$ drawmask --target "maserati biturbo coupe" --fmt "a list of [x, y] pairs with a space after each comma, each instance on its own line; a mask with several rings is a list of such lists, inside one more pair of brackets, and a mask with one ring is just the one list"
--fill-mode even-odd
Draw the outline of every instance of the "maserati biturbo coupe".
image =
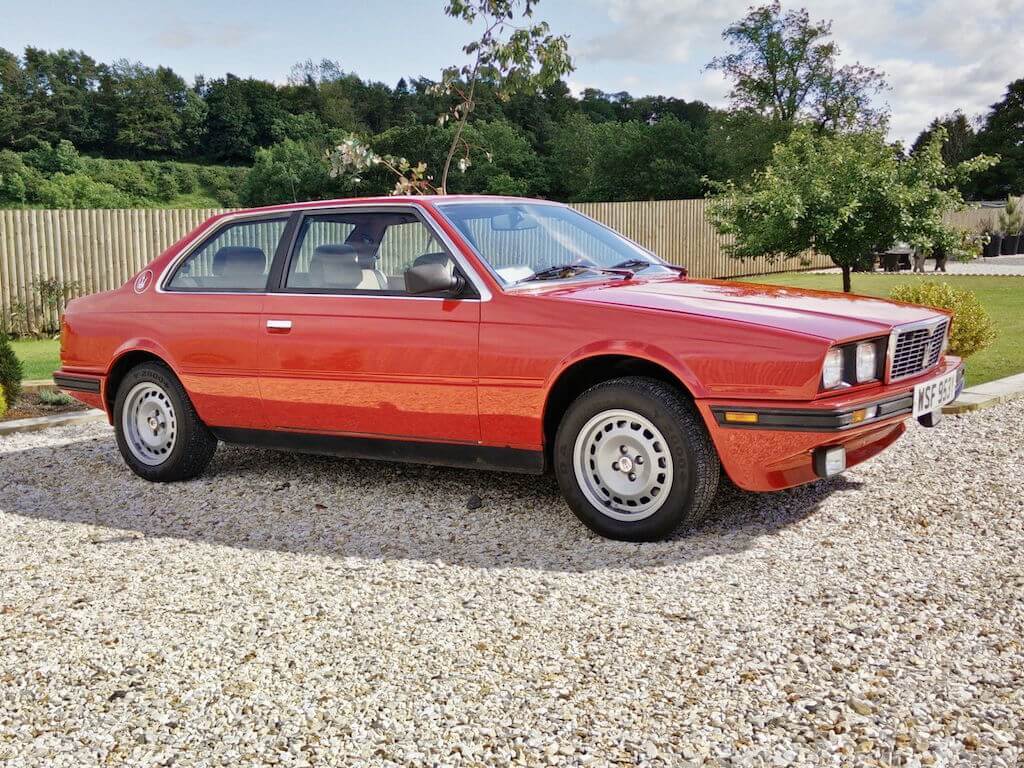
[[900, 438], [909, 417], [931, 427], [963, 385], [963, 363], [946, 352], [951, 317], [934, 310], [856, 296], [699, 279], [561, 203], [497, 197], [412, 197], [318, 202], [233, 212], [213, 217], [167, 250], [119, 289], [74, 300], [64, 315], [58, 386], [109, 415], [123, 460], [137, 475], [155, 482], [187, 480], [201, 474], [221, 441], [288, 450], [536, 473], [553, 471], [570, 507], [587, 526], [604, 536], [630, 540], [658, 539], [706, 514], [724, 472], [741, 489], [770, 492], [832, 476], [879, 453]]

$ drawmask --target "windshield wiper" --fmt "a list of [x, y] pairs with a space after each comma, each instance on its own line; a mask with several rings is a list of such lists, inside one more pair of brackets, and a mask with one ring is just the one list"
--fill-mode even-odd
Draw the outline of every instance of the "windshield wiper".
[[655, 262], [646, 259], [636, 258], [631, 258], [616, 264], [611, 267], [611, 269], [626, 269], [639, 271], [655, 265]]
[[635, 271], [640, 271], [652, 266], [659, 266], [666, 269], [678, 272], [682, 278], [688, 275], [687, 267], [661, 262], [650, 261], [637, 258], [624, 261], [613, 266], [611, 269], [627, 269]]
[[538, 271], [528, 277], [521, 279], [516, 283], [554, 279], [568, 278], [587, 271], [617, 275], [628, 279], [634, 275], [630, 269], [608, 268], [600, 267], [595, 265], [575, 264], [567, 264], [549, 267]]

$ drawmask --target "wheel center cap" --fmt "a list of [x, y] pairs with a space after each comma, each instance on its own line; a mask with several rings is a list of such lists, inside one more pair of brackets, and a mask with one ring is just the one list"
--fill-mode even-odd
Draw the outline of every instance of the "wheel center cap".
[[619, 468], [621, 472], [627, 473], [633, 470], [633, 461], [629, 458], [624, 456], [619, 459]]

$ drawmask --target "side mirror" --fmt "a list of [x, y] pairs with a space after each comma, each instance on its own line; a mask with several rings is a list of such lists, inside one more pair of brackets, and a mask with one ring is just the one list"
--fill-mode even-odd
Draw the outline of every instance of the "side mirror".
[[448, 292], [454, 295], [458, 294], [464, 288], [464, 279], [456, 272], [449, 272], [446, 265], [438, 263], [429, 263], [411, 267], [405, 271], [405, 280], [406, 290], [412, 294], [419, 294]]

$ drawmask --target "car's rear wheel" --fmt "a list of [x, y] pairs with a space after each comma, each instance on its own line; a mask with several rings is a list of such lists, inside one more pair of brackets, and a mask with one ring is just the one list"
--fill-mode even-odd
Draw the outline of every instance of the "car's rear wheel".
[[703, 517], [715, 496], [720, 472], [718, 457], [697, 411], [679, 390], [663, 382], [641, 377], [626, 377], [601, 383], [584, 392], [570, 405], [559, 426], [554, 445], [554, 469], [563, 494], [576, 515], [592, 530], [610, 538], [634, 541], [659, 540], [684, 525], [692, 525]]
[[194, 478], [203, 471], [216, 451], [217, 440], [199, 418], [180, 382], [165, 365], [153, 361], [137, 366], [128, 372], [119, 385], [115, 401], [114, 422], [118, 446], [126, 463], [139, 476], [154, 482], [169, 482]]

